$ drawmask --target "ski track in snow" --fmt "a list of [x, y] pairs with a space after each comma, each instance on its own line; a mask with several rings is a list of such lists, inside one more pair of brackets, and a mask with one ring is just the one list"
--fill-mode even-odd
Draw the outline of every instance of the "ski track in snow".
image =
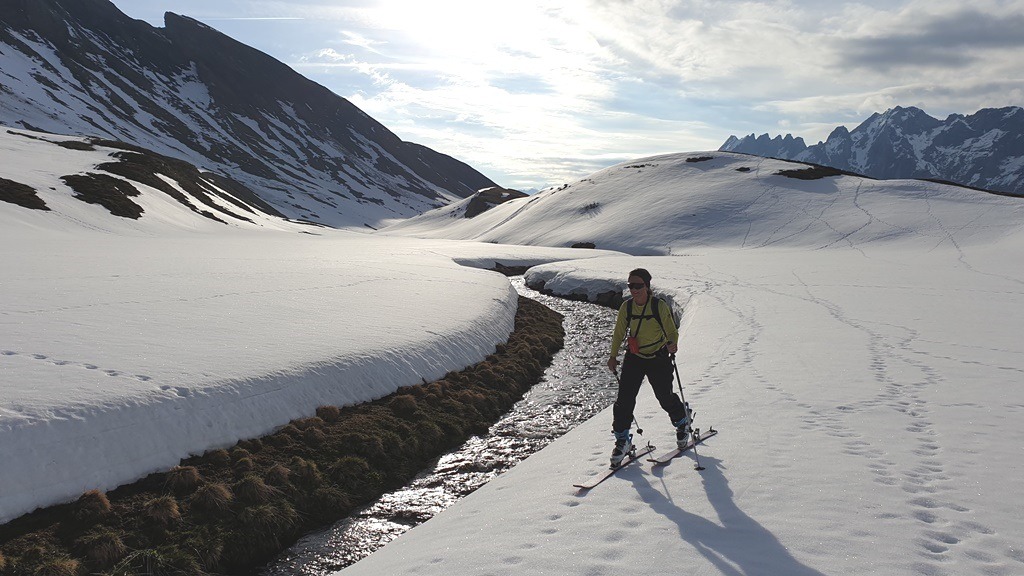
[[[985, 537], [996, 535], [995, 529], [973, 520], [973, 509], [952, 499], [950, 484], [964, 480], [949, 463], [956, 462], [955, 449], [939, 440], [927, 390], [951, 384], [923, 359], [927, 354], [913, 347], [919, 335], [913, 328], [889, 325], [907, 336], [896, 341], [854, 319], [839, 305], [815, 294], [812, 288], [797, 277], [806, 294], [802, 296], [744, 283], [738, 278], [732, 277], [721, 283], [712, 283], [711, 297], [724, 309], [736, 315], [744, 332], [734, 335], [741, 342], [709, 365], [690, 387], [697, 397], [734, 381], [749, 381], [778, 396], [781, 401], [801, 408], [805, 414], [800, 428], [805, 433], [822, 434], [839, 442], [844, 454], [864, 460], [864, 465], [882, 490], [902, 490], [906, 509], [880, 513], [880, 520], [911, 518], [918, 524], [914, 541], [918, 547], [918, 559], [913, 568], [916, 573], [935, 575], [950, 574], [943, 566], [950, 555], [957, 554], [983, 564], [997, 564], [1005, 560], [1020, 561], [1020, 555], [1014, 550], [989, 550]], [[822, 309], [836, 322], [862, 333], [869, 342], [872, 372], [880, 390], [875, 396], [836, 407], [818, 407], [787, 391], [784, 383], [773, 382], [758, 371], [756, 365], [762, 358], [757, 348], [763, 327], [754, 308], [740, 303], [728, 284], [764, 290], [785, 298], [797, 298]], [[856, 424], [861, 414], [880, 408], [892, 410], [902, 415], [909, 438], [878, 438]], [[893, 441], [908, 444], [913, 459], [896, 461], [887, 451]], [[915, 369], [919, 375], [912, 383], [893, 375], [893, 367], [903, 364]], [[700, 459], [713, 476], [718, 469], [713, 459], [705, 456]], [[707, 521], [702, 518], [690, 517], [685, 520], [688, 527]], [[641, 490], [646, 499], [658, 497]], [[796, 569], [787, 574], [806, 573]], [[982, 568], [983, 573], [1000, 573]], [[662, 484], [662, 492], [670, 488]]]

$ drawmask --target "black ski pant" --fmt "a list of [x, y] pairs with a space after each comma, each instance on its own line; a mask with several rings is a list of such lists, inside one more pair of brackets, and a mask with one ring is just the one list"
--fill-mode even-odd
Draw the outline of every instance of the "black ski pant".
[[673, 369], [672, 360], [666, 352], [662, 350], [662, 355], [647, 359], [630, 353], [626, 353], [622, 366], [617, 398], [613, 408], [613, 432], [621, 432], [631, 428], [636, 400], [644, 378], [646, 376], [661, 406], [669, 415], [673, 424], [685, 418], [685, 408], [678, 395], [672, 391]]

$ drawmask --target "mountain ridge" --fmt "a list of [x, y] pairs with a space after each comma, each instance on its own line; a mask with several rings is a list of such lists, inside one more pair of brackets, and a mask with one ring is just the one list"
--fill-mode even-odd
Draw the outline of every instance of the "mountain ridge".
[[719, 150], [819, 164], [883, 179], [910, 178], [939, 180], [997, 192], [1024, 195], [1024, 109], [1016, 106], [982, 109], [972, 115], [950, 114], [944, 121], [933, 117], [918, 108], [897, 106], [882, 113], [874, 113], [852, 130], [840, 125], [833, 130], [825, 141], [809, 146], [800, 138], [750, 134], [741, 138], [731, 135]]
[[164, 29], [127, 17], [107, 0], [1, 0], [0, 7], [0, 124], [36, 131], [116, 140], [143, 147], [227, 176], [258, 192], [274, 208], [290, 217], [338, 227], [376, 227], [383, 220], [406, 217], [462, 199], [496, 183], [463, 162], [419, 144], [406, 142], [347, 100], [295, 72], [285, 64], [188, 17], [166, 13]]

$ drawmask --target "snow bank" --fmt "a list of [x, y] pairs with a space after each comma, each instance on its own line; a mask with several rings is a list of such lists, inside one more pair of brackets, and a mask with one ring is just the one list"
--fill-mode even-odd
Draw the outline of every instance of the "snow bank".
[[456, 265], [452, 259], [546, 261], [570, 252], [437, 242], [429, 243], [326, 231], [320, 237], [267, 231], [132, 238], [86, 231], [71, 224], [57, 231], [8, 224], [0, 233], [0, 266], [3, 270], [0, 352], [0, 461], [18, 464], [0, 467], [0, 521], [7, 521], [35, 507], [70, 499], [91, 488], [108, 489], [177, 463], [183, 457], [268, 432], [294, 418], [311, 415], [317, 406], [353, 404], [386, 395], [401, 386], [429, 381], [483, 359], [512, 331], [517, 295], [503, 275]]

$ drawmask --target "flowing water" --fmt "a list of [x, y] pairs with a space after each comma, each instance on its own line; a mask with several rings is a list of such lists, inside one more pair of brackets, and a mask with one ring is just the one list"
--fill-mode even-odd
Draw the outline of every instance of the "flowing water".
[[432, 468], [424, 471], [405, 487], [387, 494], [323, 531], [306, 536], [262, 569], [261, 576], [326, 575], [354, 563], [446, 508], [611, 404], [616, 394], [615, 380], [605, 366], [610, 335], [615, 319], [615, 311], [592, 304], [549, 297], [527, 288], [521, 277], [511, 279], [520, 294], [536, 300], [564, 315], [565, 345], [554, 357], [543, 377], [508, 414], [492, 426], [486, 436], [472, 438], [459, 449], [441, 457]]

